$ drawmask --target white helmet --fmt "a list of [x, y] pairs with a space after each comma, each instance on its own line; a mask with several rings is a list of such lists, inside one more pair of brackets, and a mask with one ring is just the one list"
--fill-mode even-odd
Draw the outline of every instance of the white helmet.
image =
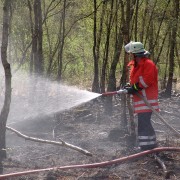
[[144, 45], [140, 42], [134, 42], [132, 41], [126, 45], [125, 46], [125, 51], [128, 53], [133, 53], [133, 54], [145, 52], [147, 50], [144, 49]]

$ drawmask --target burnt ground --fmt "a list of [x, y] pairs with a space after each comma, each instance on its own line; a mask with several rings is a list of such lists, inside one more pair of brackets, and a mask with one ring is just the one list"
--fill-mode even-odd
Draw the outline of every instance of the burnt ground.
[[[28, 120], [28, 122], [19, 124], [18, 127], [12, 126], [14, 128], [29, 136], [51, 140], [62, 140], [85, 149], [92, 153], [92, 158], [74, 150], [64, 147], [38, 143], [30, 141], [26, 141], [12, 132], [7, 131], [7, 158], [4, 162], [4, 173], [8, 173], [24, 171], [33, 169], [37, 169], [77, 164], [95, 163], [115, 159], [136, 153], [135, 152], [130, 144], [130, 138], [127, 138], [122, 121], [121, 102], [117, 96], [113, 102], [113, 111], [112, 115], [108, 115], [104, 110], [103, 102], [101, 98], [91, 101], [68, 111], [58, 113], [47, 116], [43, 116]], [[116, 165], [102, 168], [86, 169], [57, 170], [44, 172], [37, 174], [33, 174], [10, 178], [24, 180], [26, 179], [53, 180], [57, 179], [62, 180], [119, 180], [147, 180], [145, 179], [160, 180], [165, 179], [164, 174], [162, 169], [154, 158], [150, 156], [144, 156], [140, 158]], [[160, 97], [160, 102], [161, 114], [167, 122], [180, 131], [180, 123], [179, 119], [180, 115], [180, 96], [176, 95], [169, 99]], [[180, 144], [178, 139], [173, 134], [154, 114], [152, 120], [156, 131], [158, 142], [160, 147], [167, 146], [172, 146], [179, 147]], [[158, 155], [164, 162], [169, 173], [167, 179], [180, 179], [180, 153], [174, 152], [163, 152]]]

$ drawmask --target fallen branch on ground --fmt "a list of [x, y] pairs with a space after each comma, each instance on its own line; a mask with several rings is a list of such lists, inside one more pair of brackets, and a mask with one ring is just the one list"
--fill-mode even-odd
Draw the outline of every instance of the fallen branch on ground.
[[10, 127], [6, 126], [6, 129], [11, 131], [15, 133], [20, 137], [24, 138], [25, 140], [29, 140], [31, 141], [43, 143], [55, 145], [62, 146], [75, 150], [84, 154], [88, 156], [92, 156], [92, 154], [86, 150], [85, 150], [81, 148], [68, 143], [62, 140], [60, 140], [61, 142], [54, 141], [41, 139], [32, 137], [25, 135], [18, 131]]
[[157, 148], [150, 150], [142, 152], [124, 157], [121, 158], [108, 161], [96, 163], [91, 164], [73, 165], [57, 167], [55, 167], [43, 169], [32, 170], [20, 172], [7, 174], [1, 175], [0, 174], [0, 179], [5, 179], [7, 178], [20, 176], [30, 174], [43, 172], [47, 171], [58, 170], [75, 169], [80, 168], [101, 168], [112, 165], [116, 164], [120, 164], [120, 163], [141, 157], [145, 155], [154, 153], [164, 151], [175, 151], [180, 152], [180, 148], [176, 147], [160, 147], [162, 148]]
[[155, 160], [159, 163], [163, 170], [164, 176], [165, 178], [168, 172], [166, 167], [164, 163], [161, 159], [159, 159], [161, 158], [156, 155], [154, 155]]

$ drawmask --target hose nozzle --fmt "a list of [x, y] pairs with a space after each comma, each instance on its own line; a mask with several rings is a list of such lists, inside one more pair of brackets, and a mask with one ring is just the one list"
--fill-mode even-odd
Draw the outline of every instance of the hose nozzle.
[[127, 90], [125, 89], [120, 89], [120, 90], [112, 92], [108, 92], [102, 93], [102, 96], [111, 96], [117, 94], [127, 94]]

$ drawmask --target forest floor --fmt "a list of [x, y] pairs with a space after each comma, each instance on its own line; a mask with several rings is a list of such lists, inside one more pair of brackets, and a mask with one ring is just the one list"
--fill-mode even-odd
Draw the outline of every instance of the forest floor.
[[[129, 145], [128, 140], [124, 133], [122, 122], [121, 102], [117, 97], [113, 102], [113, 111], [112, 115], [105, 114], [101, 98], [96, 99], [77, 107], [67, 111], [33, 119], [29, 122], [23, 123], [17, 128], [14, 126], [17, 130], [29, 136], [39, 138], [58, 141], [60, 139], [66, 142], [80, 147], [87, 150], [94, 155], [91, 157], [66, 147], [43, 144], [25, 140], [10, 131], [7, 131], [7, 158], [4, 162], [4, 174], [29, 170], [63, 166], [68, 165], [94, 163], [112, 160], [118, 158], [130, 155], [136, 153]], [[31, 174], [18, 177], [9, 178], [9, 179], [34, 180], [36, 179], [41, 180], [93, 180], [138, 180], [160, 180], [165, 179], [162, 167], [157, 162], [153, 157], [149, 155], [119, 164], [102, 168], [83, 169], [81, 168], [77, 169], [45, 171], [45, 172]], [[180, 123], [179, 119], [180, 115], [180, 96], [176, 95], [171, 98], [159, 98], [161, 114], [167, 122], [180, 131]], [[152, 120], [155, 128], [159, 146], [162, 147], [169, 147], [167, 146], [180, 147], [180, 142], [173, 134], [154, 114]], [[169, 177], [166, 179], [180, 179], [180, 152], [163, 152], [158, 155], [164, 162], [169, 173]]]

